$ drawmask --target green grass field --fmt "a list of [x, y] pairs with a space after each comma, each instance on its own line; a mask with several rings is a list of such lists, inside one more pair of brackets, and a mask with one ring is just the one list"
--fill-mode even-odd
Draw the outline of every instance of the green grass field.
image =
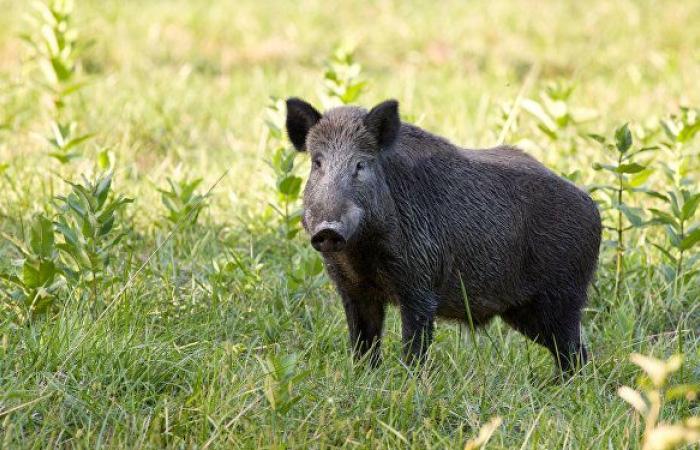
[[[642, 449], [645, 421], [617, 393], [623, 384], [647, 392], [652, 387], [629, 354], [639, 353], [663, 360], [680, 353], [685, 363], [668, 379], [671, 386], [688, 385], [684, 396], [666, 395], [659, 423], [679, 423], [700, 413], [693, 385], [700, 382], [700, 135], [700, 6], [698, 1], [484, 1], [404, 2], [80, 0], [70, 14], [67, 31], [24, 1], [0, 1], [0, 448], [463, 448], [492, 417], [502, 418], [486, 449]], [[503, 141], [518, 145], [589, 191], [600, 203], [606, 226], [598, 273], [585, 314], [584, 334], [592, 359], [571, 381], [552, 383], [553, 365], [549, 354], [496, 320], [478, 332], [440, 321], [427, 367], [415, 373], [400, 361], [400, 324], [395, 309], [388, 314], [383, 364], [375, 370], [351, 362], [342, 305], [308, 243], [292, 213], [300, 206], [294, 184], [307, 173], [308, 161], [300, 155], [292, 172], [281, 160], [289, 145], [276, 129], [284, 111], [271, 107], [270, 97], [301, 96], [319, 106], [342, 100], [329, 87], [334, 75], [356, 71], [336, 48], [351, 48], [362, 72], [335, 85], [341, 89], [360, 87], [344, 99], [369, 107], [386, 98], [399, 99], [403, 118], [466, 147], [490, 147]], [[113, 183], [90, 188], [90, 183], [111, 172]], [[625, 124], [634, 140], [626, 150]]]

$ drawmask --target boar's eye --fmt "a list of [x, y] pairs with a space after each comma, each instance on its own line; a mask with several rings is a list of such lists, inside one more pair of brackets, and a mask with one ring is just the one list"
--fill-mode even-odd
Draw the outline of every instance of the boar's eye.
[[360, 172], [366, 168], [366, 162], [362, 161], [361, 161], [357, 163], [355, 170], [354, 176], [357, 176], [359, 173]]

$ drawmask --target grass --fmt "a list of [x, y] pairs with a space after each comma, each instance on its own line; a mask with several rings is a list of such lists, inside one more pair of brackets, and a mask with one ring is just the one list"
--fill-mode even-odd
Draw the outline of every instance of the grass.
[[[628, 359], [633, 351], [662, 358], [682, 352], [686, 363], [671, 381], [681, 384], [700, 380], [700, 277], [678, 287], [661, 273], [663, 257], [650, 243], [664, 243], [662, 230], [638, 227], [626, 232], [626, 278], [615, 296], [615, 246], [605, 246], [583, 326], [593, 360], [571, 382], [553, 384], [550, 355], [497, 321], [475, 335], [449, 322], [439, 324], [427, 369], [412, 375], [400, 362], [400, 329], [396, 310], [389, 313], [382, 366], [375, 370], [353, 365], [347, 347], [346, 327], [339, 299], [324, 276], [289, 277], [300, 263], [316, 261], [302, 235], [288, 241], [270, 204], [276, 202], [270, 133], [264, 122], [269, 96], [303, 96], [317, 104], [326, 59], [343, 40], [354, 42], [367, 86], [359, 101], [367, 106], [390, 96], [399, 99], [404, 117], [467, 147], [493, 146], [502, 134], [563, 174], [578, 170], [577, 183], [589, 187], [606, 179], [591, 164], [605, 159], [604, 148], [584, 136], [590, 132], [610, 136], [621, 123], [630, 122], [639, 146], [663, 142], [659, 122], [685, 105], [700, 105], [700, 27], [700, 4], [691, 0], [665, 5], [654, 2], [551, 2], [535, 8], [530, 3], [492, 2], [304, 2], [303, 9], [286, 2], [163, 1], [131, 2], [85, 0], [76, 5], [74, 23], [85, 41], [95, 41], [80, 55], [78, 75], [90, 83], [69, 99], [63, 112], [77, 123], [77, 133], [97, 133], [80, 147], [81, 157], [63, 165], [51, 157], [45, 139], [55, 114], [18, 34], [28, 31], [25, 2], [0, 0], [0, 153], [0, 232], [23, 237], [35, 212], [56, 216], [55, 195], [66, 195], [82, 173], [93, 178], [101, 151], [107, 149], [114, 172], [113, 191], [135, 200], [117, 214], [125, 236], [115, 248], [99, 287], [69, 282], [61, 288], [51, 313], [20, 324], [7, 309], [0, 310], [0, 443], [1, 448], [258, 448], [460, 448], [494, 415], [504, 419], [487, 448], [638, 448], [643, 426], [616, 392], [621, 385], [635, 385], [640, 371]], [[559, 126], [551, 138], [527, 108], [505, 118], [516, 98], [536, 99], [555, 80], [575, 87], [565, 106], [590, 115], [590, 120]], [[174, 226], [165, 216], [182, 217], [161, 203], [162, 192], [183, 180], [200, 179], [197, 196], [213, 187], [195, 225]], [[700, 413], [698, 401], [682, 400], [665, 404], [661, 420], [671, 422]], [[0, 241], [0, 271], [16, 271], [17, 250]], [[686, 145], [691, 161], [688, 179], [698, 181], [698, 138]], [[639, 195], [627, 199], [645, 210], [654, 200]], [[664, 191], [666, 180], [655, 172], [648, 185]], [[689, 272], [698, 259], [697, 246], [685, 256]], [[656, 152], [644, 162], [655, 166], [670, 159]]]

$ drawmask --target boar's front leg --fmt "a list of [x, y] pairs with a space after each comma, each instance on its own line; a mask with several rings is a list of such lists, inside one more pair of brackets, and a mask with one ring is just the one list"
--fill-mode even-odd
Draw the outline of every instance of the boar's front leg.
[[385, 315], [385, 300], [377, 296], [365, 293], [355, 292], [345, 292], [341, 291], [341, 295], [349, 329], [351, 347], [356, 361], [361, 359], [370, 351], [369, 362], [372, 367], [376, 367], [381, 361], [381, 338]]
[[402, 338], [404, 357], [405, 361], [409, 364], [421, 364], [424, 360], [433, 337], [434, 321], [438, 303], [434, 295], [428, 292], [415, 292], [400, 297], [400, 307], [402, 326]]

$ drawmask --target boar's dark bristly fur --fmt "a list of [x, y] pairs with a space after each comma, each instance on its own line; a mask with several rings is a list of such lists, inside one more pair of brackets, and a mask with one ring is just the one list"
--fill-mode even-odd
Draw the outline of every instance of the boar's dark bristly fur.
[[353, 351], [358, 358], [369, 352], [373, 365], [380, 361], [380, 343], [387, 302], [400, 308], [404, 351], [408, 361], [422, 360], [431, 341], [436, 317], [472, 322], [479, 327], [497, 315], [526, 336], [549, 349], [564, 372], [571, 372], [577, 363], [586, 359], [586, 350], [580, 339], [581, 310], [587, 300], [587, 289], [596, 268], [601, 232], [598, 208], [586, 193], [557, 175], [520, 150], [505, 146], [484, 150], [462, 150], [441, 137], [400, 121], [397, 101], [386, 101], [369, 111], [356, 107], [337, 107], [321, 115], [310, 104], [298, 99], [289, 99], [287, 125], [291, 141], [299, 151], [309, 151], [313, 166], [305, 188], [303, 222], [313, 245], [322, 255], [329, 275], [343, 300]]

